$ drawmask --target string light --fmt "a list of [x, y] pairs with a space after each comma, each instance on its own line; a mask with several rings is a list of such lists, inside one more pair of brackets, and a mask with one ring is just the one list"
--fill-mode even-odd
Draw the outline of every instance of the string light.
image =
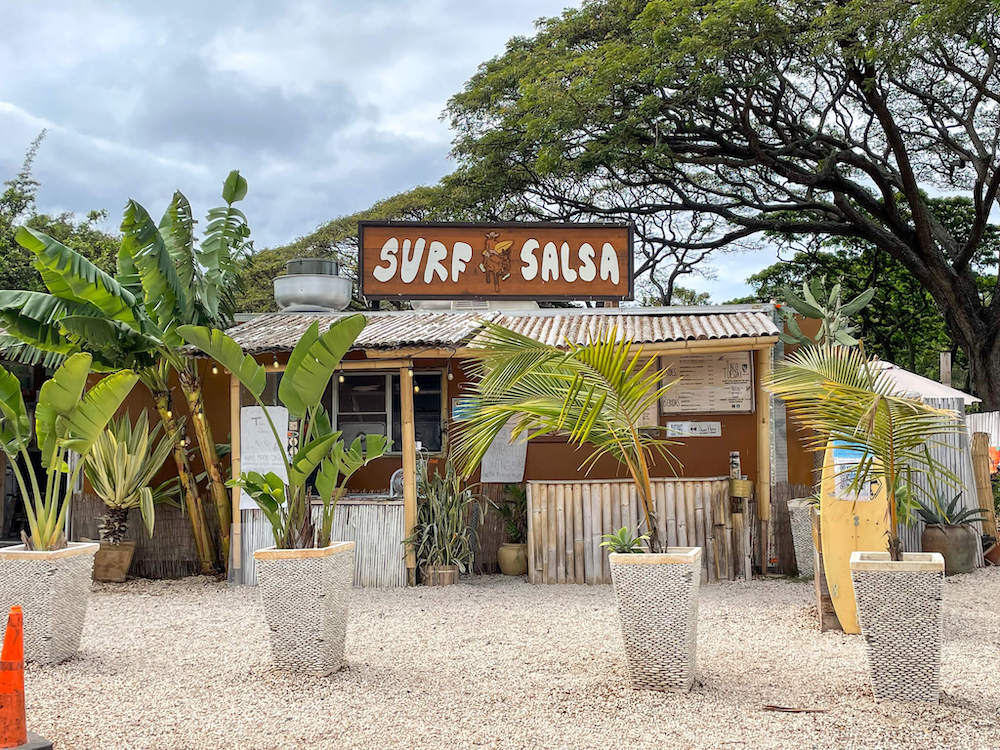
[[215, 365], [213, 365], [211, 371], [213, 375], [217, 375], [219, 371], [217, 366]]
[[273, 360], [272, 365], [276, 370], [279, 366], [279, 363], [277, 358], [275, 354]]
[[453, 381], [454, 379], [454, 375], [453, 373], [449, 371], [447, 374], [447, 380], [449, 381]]
[[168, 418], [172, 418], [173, 417], [173, 413], [172, 410], [167, 409], [166, 415]]
[[338, 378], [338, 382], [340, 383], [344, 383], [345, 381], [345, 376], [342, 374], [340, 374]]
[[415, 393], [419, 393], [419, 386], [415, 384], [413, 387], [413, 392]]
[[407, 372], [408, 376], [412, 378], [413, 376], [413, 370], [412, 368], [408, 368]]

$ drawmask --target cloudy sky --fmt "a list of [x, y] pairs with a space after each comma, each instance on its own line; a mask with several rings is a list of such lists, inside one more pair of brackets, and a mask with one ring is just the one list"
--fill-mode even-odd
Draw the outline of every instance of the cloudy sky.
[[[249, 181], [248, 213], [258, 247], [281, 244], [309, 232], [328, 219], [365, 208], [376, 200], [438, 179], [451, 170], [449, 130], [439, 118], [449, 96], [459, 90], [481, 62], [501, 52], [508, 37], [531, 33], [536, 17], [557, 14], [569, 0], [369, 0], [365, 2], [308, 0], [245, 0], [241, 3], [179, 0], [170, 3], [0, 0], [5, 27], [0, 49], [0, 182], [15, 174], [28, 144], [43, 127], [49, 131], [35, 164], [41, 210], [52, 212], [107, 208], [115, 218], [128, 197], [135, 197], [157, 216], [175, 188], [185, 191], [199, 213], [216, 204], [223, 177], [237, 167]], [[743, 292], [742, 280], [765, 260], [745, 255], [725, 259], [716, 280], [692, 284], [721, 300]]]

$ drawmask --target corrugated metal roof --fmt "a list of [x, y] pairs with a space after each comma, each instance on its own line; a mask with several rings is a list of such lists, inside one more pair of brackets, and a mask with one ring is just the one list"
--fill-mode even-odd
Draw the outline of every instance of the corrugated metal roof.
[[615, 327], [620, 338], [628, 339], [639, 344], [701, 340], [742, 338], [778, 335], [779, 331], [769, 314], [761, 311], [741, 311], [691, 314], [687, 313], [658, 312], [653, 313], [639, 309], [612, 313], [605, 311], [594, 313], [576, 311], [567, 315], [517, 315], [503, 314], [496, 319], [496, 323], [547, 344], [561, 346], [568, 340], [573, 343], [584, 344], [591, 337], [611, 327]]
[[[357, 340], [355, 348], [386, 349], [413, 346], [458, 346], [470, 339], [481, 327], [485, 316], [491, 317], [495, 314], [406, 311], [394, 312], [366, 312], [367, 324]], [[252, 353], [291, 350], [312, 323], [318, 321], [322, 330], [349, 313], [273, 313], [256, 317], [228, 330], [228, 334], [248, 352]]]
[[[365, 312], [368, 324], [357, 340], [356, 349], [388, 349], [417, 346], [456, 347], [470, 342], [486, 321], [493, 321], [543, 342], [558, 346], [564, 345], [567, 339], [575, 343], [586, 343], [587, 337], [611, 326], [617, 327], [620, 336], [641, 344], [686, 341], [777, 336], [779, 331], [768, 312], [759, 310], [712, 308], [672, 310], [668, 308], [594, 309], [567, 308], [525, 313], [429, 311]], [[349, 313], [272, 313], [255, 317], [230, 329], [228, 333], [248, 352], [255, 353], [290, 350], [314, 320], [323, 328]]]

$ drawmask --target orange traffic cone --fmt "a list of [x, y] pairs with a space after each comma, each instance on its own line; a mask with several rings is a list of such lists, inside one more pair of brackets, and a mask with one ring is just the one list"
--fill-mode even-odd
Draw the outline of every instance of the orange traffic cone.
[[27, 740], [24, 681], [23, 614], [20, 606], [12, 606], [9, 615], [0, 658], [0, 748], [10, 748], [25, 744]]

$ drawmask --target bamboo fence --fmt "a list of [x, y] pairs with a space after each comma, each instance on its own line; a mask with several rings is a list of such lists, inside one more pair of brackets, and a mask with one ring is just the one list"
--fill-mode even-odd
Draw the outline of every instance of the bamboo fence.
[[[607, 551], [600, 546], [602, 536], [625, 526], [635, 534], [641, 531], [644, 521], [634, 484], [628, 480], [581, 480], [577, 481], [528, 481], [528, 535], [529, 581], [533, 583], [611, 583]], [[671, 547], [702, 546], [702, 578], [708, 582], [750, 577], [752, 502], [730, 500], [728, 477], [702, 479], [658, 478], [652, 480], [658, 535]]]

